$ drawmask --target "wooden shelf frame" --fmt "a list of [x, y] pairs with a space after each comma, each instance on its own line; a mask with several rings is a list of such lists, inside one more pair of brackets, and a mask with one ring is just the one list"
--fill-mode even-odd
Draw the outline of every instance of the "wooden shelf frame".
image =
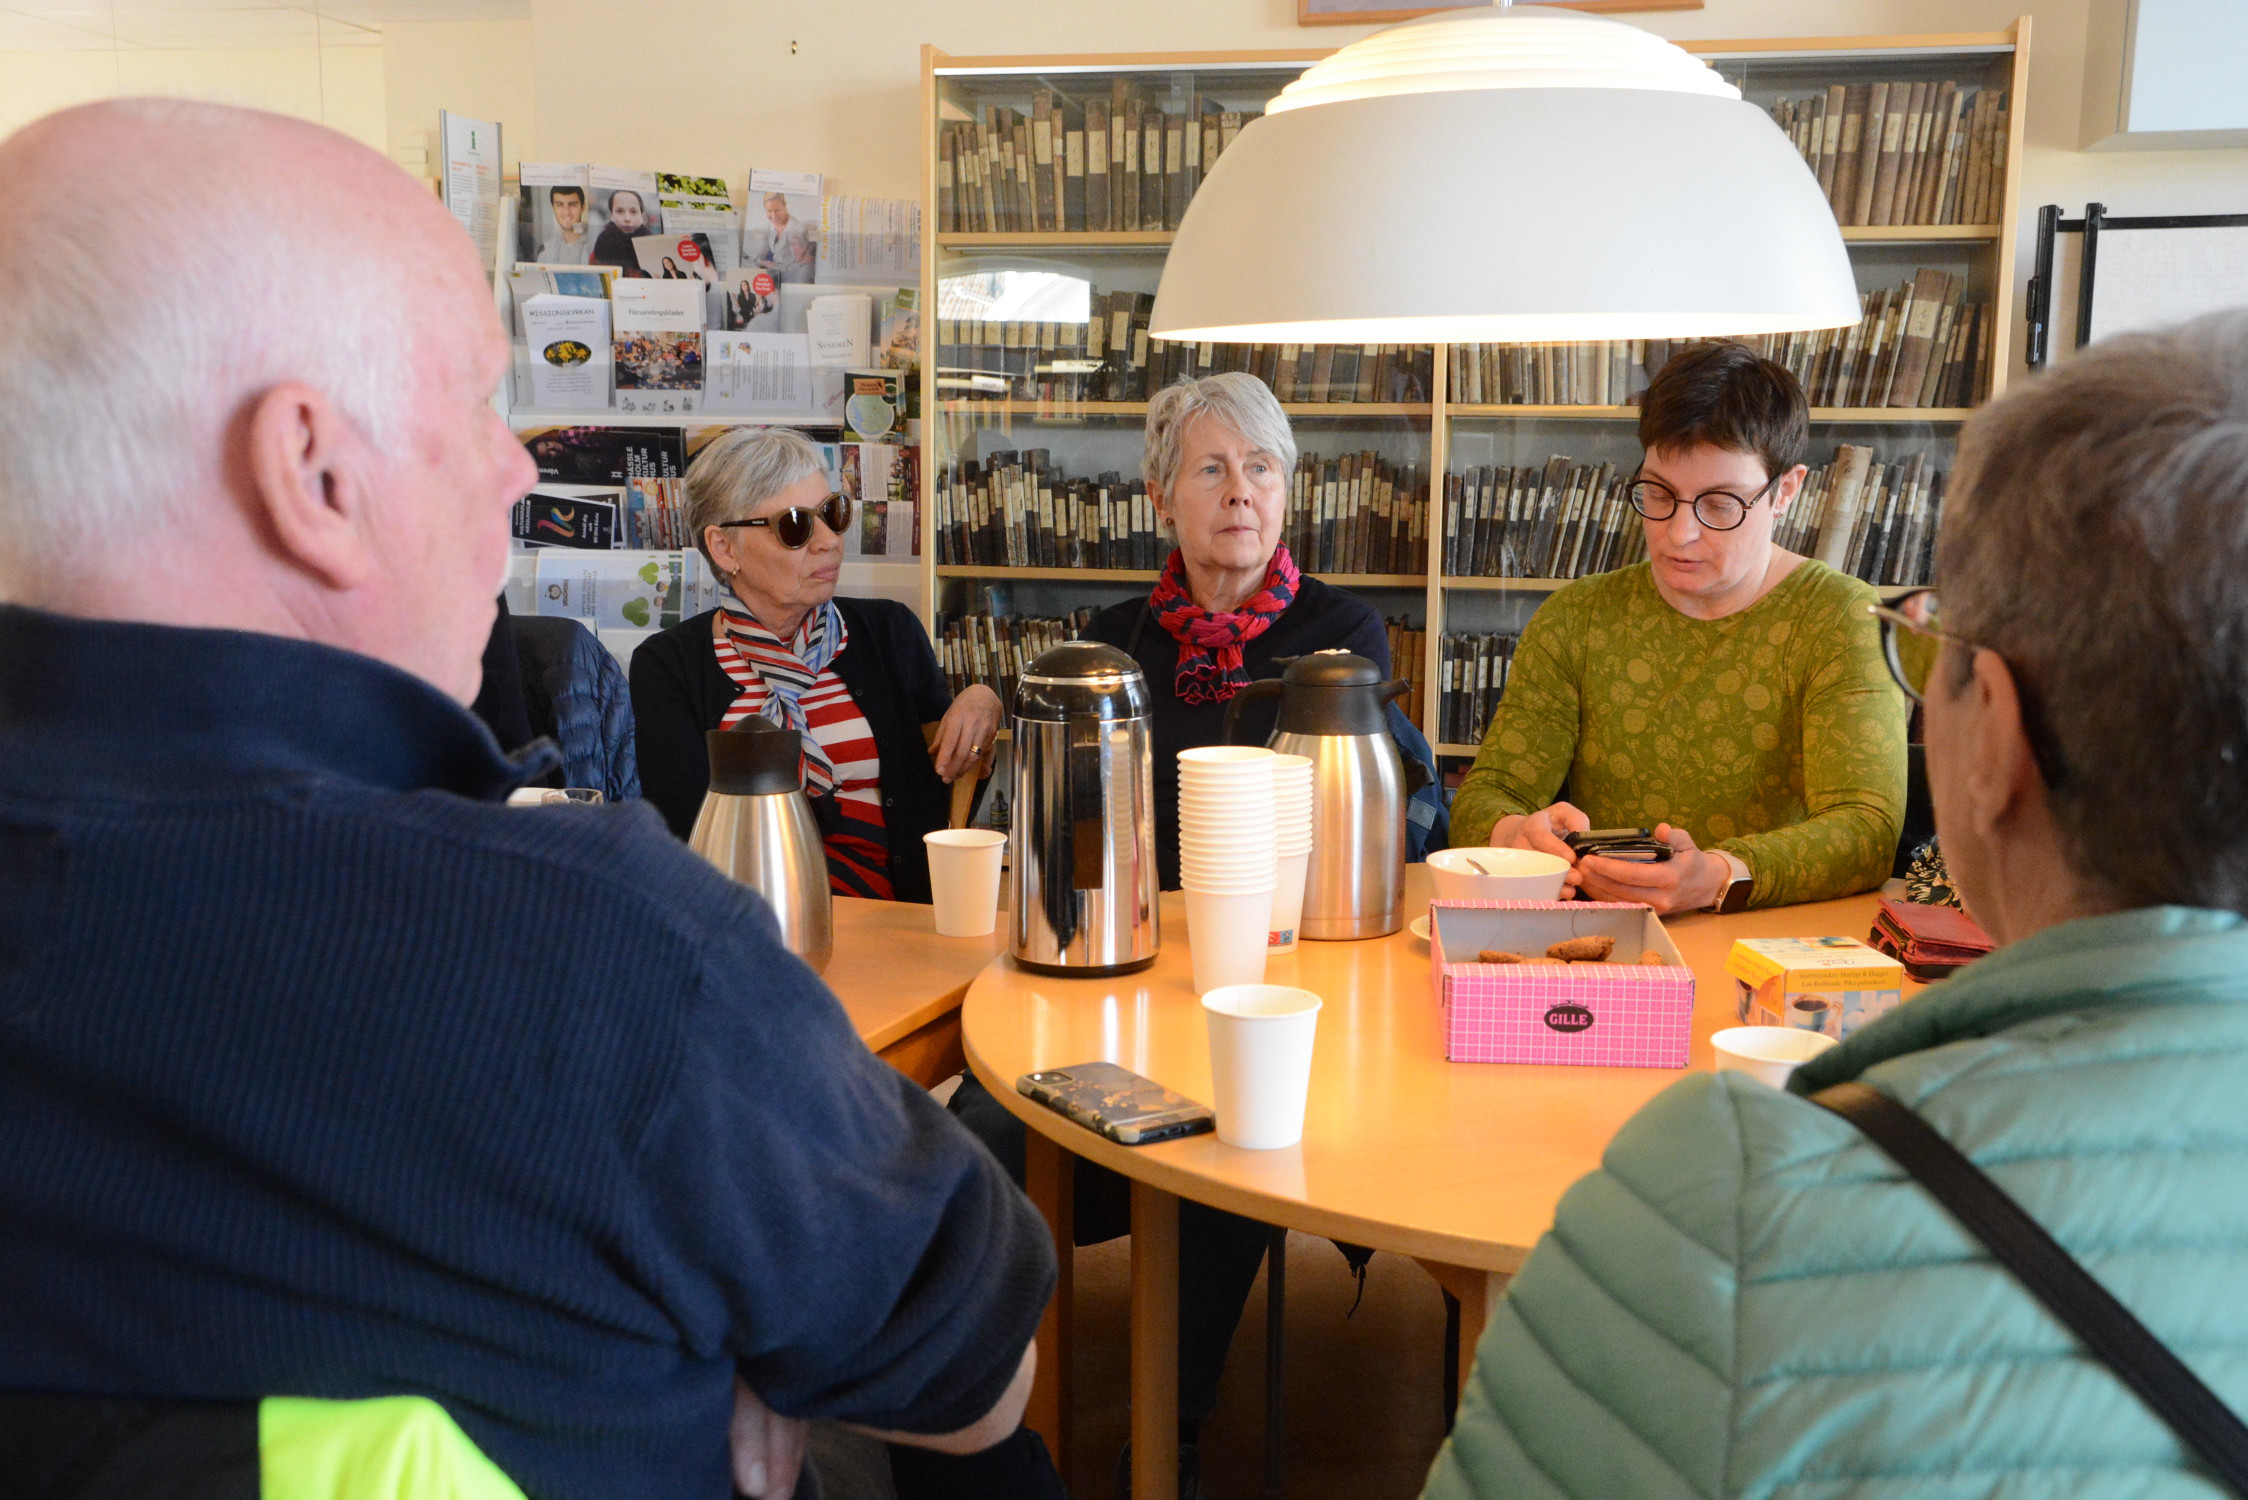
[[[1732, 59], [1811, 72], [1831, 62], [1834, 74], [1865, 77], [1885, 61], [1952, 59], [1983, 64], [2010, 94], [2001, 211], [1995, 224], [1844, 226], [1841, 236], [1854, 251], [1924, 246], [1971, 258], [1978, 282], [1991, 287], [1994, 340], [1990, 396], [2005, 389], [2014, 357], [2017, 241], [2029, 84], [2030, 19], [2025, 15], [2004, 31], [1682, 41], [1681, 47], [1710, 60]], [[1052, 402], [939, 397], [934, 358], [922, 363], [925, 455], [921, 468], [925, 618], [932, 621], [942, 588], [977, 580], [1108, 585], [1153, 583], [1156, 573], [1138, 570], [1032, 569], [935, 564], [935, 502], [945, 428], [963, 417], [1049, 423], [1113, 423], [1145, 415], [1146, 402]], [[1014, 80], [1026, 94], [1041, 76], [1303, 68], [1329, 54], [1324, 48], [1272, 52], [966, 57], [923, 48], [923, 223], [936, 226], [936, 150], [941, 80], [979, 73]], [[1428, 474], [1450, 472], [1455, 425], [1482, 435], [1496, 422], [1548, 420], [1617, 424], [1637, 421], [1637, 406], [1467, 405], [1449, 402], [1447, 346], [1437, 346], [1428, 404], [1287, 403], [1290, 416], [1311, 421], [1394, 418], [1428, 422]], [[1432, 513], [1424, 572], [1405, 575], [1319, 575], [1334, 585], [1383, 591], [1383, 612], [1395, 614], [1394, 593], [1422, 591], [1425, 635], [1423, 722], [1433, 742], [1440, 718], [1437, 686], [1450, 594], [1553, 591], [1571, 580], [1460, 578], [1443, 574], [1441, 516]], [[1147, 254], [1168, 249], [1174, 233], [1159, 231], [923, 234], [923, 283], [933, 309], [940, 265], [946, 258], [986, 251]], [[1955, 429], [1972, 415], [1969, 408], [1813, 408], [1810, 421], [1821, 429], [1903, 427]], [[1438, 744], [1447, 757], [1473, 757], [1476, 745]], [[1889, 585], [1880, 594], [1892, 599], [1908, 589]]]
[[[1485, 404], [1446, 405], [1442, 410], [1448, 419], [1458, 420], [1539, 418], [1568, 420], [1636, 422], [1641, 410], [1636, 406]], [[1971, 416], [1974, 408], [1911, 408], [1893, 407], [1847, 408], [1815, 407], [1809, 413], [1812, 424], [1959, 424]]]
[[[933, 571], [938, 580], [983, 580], [1025, 582], [1064, 582], [1152, 584], [1160, 577], [1160, 570], [1006, 566], [975, 564], [936, 564]], [[1340, 587], [1379, 590], [1424, 590], [1428, 583], [1424, 574], [1367, 574], [1323, 572], [1316, 575], [1325, 583]]]
[[[1144, 417], [1148, 408], [1147, 401], [1026, 401], [1009, 398], [994, 400], [948, 397], [938, 403], [943, 415], [986, 415], [1058, 420], [1071, 418]], [[1319, 418], [1382, 417], [1432, 419], [1436, 409], [1433, 403], [1283, 403], [1283, 409], [1288, 415]]]
[[[1045, 250], [1082, 249], [1145, 250], [1167, 248], [1174, 242], [1174, 231], [953, 231], [937, 235], [939, 248], [958, 251], [981, 249], [1022, 249]], [[2002, 236], [2002, 225], [1939, 224], [1929, 225], [1841, 226], [1842, 238], [1849, 243], [1887, 243], [1994, 242]]]

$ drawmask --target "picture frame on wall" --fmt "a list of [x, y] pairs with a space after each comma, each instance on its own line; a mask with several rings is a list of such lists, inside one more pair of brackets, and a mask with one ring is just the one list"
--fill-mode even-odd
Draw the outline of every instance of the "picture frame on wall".
[[[1408, 20], [1445, 11], [1487, 4], [1491, 0], [1436, 0], [1399, 7], [1385, 7], [1376, 0], [1297, 0], [1298, 25], [1385, 24]], [[1690, 10], [1703, 8], [1704, 0], [1517, 0], [1517, 3], [1542, 4], [1590, 12], [1644, 12], [1664, 10]]]

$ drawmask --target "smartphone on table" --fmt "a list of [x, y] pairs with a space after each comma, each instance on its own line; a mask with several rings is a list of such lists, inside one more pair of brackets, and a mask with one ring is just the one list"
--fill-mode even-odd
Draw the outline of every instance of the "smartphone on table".
[[1655, 839], [1647, 827], [1580, 831], [1567, 834], [1563, 840], [1577, 856], [1595, 855], [1632, 862], [1656, 863], [1670, 860], [1675, 852], [1667, 842]]
[[1026, 1074], [1017, 1080], [1017, 1091], [1111, 1140], [1127, 1146], [1146, 1144], [1204, 1132], [1215, 1128], [1212, 1110], [1113, 1063], [1097, 1061]]

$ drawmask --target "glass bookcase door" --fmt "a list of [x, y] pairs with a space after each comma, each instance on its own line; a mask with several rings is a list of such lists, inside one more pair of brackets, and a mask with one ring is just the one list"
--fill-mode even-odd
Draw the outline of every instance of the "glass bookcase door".
[[1362, 595], [1391, 623], [1395, 670], [1417, 682], [1424, 674], [1429, 532], [1434, 514], [1432, 349], [1392, 347], [1178, 345], [1150, 338], [1147, 327], [1174, 229], [1210, 167], [1310, 59], [1254, 67], [1232, 62], [1108, 67], [1058, 60], [1052, 66], [936, 67], [934, 410], [927, 412], [936, 635], [949, 673], [1004, 689], [1038, 648], [1074, 634], [1096, 609], [1146, 594], [1171, 551], [1141, 474], [1148, 401], [1182, 378], [1229, 372], [1255, 374], [1282, 400], [1298, 448], [1283, 539], [1304, 570]]

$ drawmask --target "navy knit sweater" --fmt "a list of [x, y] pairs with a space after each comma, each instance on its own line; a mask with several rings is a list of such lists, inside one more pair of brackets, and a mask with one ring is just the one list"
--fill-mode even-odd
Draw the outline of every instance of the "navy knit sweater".
[[421, 681], [344, 651], [243, 633], [80, 622], [0, 607], [0, 1388], [201, 1397], [432, 1395], [533, 1497], [727, 1496], [731, 1381], [736, 1370], [778, 1410], [922, 1431], [953, 1430], [987, 1411], [1010, 1379], [1053, 1284], [1052, 1248], [1040, 1221], [988, 1155], [921, 1091], [872, 1058], [819, 980], [779, 948], [768, 908], [681, 848], [646, 805], [509, 809], [494, 804], [523, 776], [470, 716]]

